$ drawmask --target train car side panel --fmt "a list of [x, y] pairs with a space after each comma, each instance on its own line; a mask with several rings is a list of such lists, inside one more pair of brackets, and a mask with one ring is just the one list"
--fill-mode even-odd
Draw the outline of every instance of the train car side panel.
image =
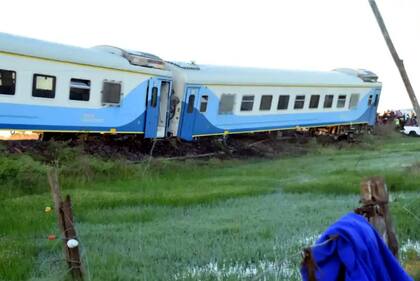
[[[289, 129], [300, 127], [316, 127], [355, 124], [364, 124], [375, 125], [377, 102], [379, 98], [380, 88], [290, 88], [222, 86], [218, 87], [210, 87], [201, 86], [197, 100], [194, 104], [194, 110], [188, 122], [184, 119], [181, 125], [182, 139], [191, 140], [195, 137], [236, 133], [243, 133]], [[288, 96], [287, 109], [279, 109], [281, 96]], [[183, 130], [184, 126], [193, 127], [192, 135]], [[330, 107], [326, 102], [328, 96], [333, 97]], [[300, 105], [298, 97], [305, 97]], [[191, 107], [186, 100], [184, 106]], [[314, 103], [313, 95], [318, 100]]]
[[[0, 69], [13, 70], [16, 74], [16, 89], [14, 95], [0, 95], [0, 128], [14, 130], [61, 131], [105, 132], [112, 131], [139, 133], [144, 133], [145, 103], [146, 93], [150, 76], [138, 74], [99, 68], [89, 68], [82, 66], [38, 59], [34, 59], [18, 56], [0, 54]], [[44, 77], [54, 77], [55, 82], [54, 97], [42, 97], [34, 96], [34, 80], [38, 75]], [[103, 98], [104, 85], [105, 81], [120, 87], [121, 97], [115, 104], [107, 103]], [[78, 81], [89, 81], [89, 97], [85, 99], [72, 99], [70, 95], [71, 87]]]

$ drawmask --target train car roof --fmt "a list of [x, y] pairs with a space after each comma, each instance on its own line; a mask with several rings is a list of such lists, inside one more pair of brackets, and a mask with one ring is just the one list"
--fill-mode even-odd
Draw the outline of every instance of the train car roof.
[[283, 85], [292, 86], [310, 86], [308, 85], [319, 86], [323, 85], [343, 87], [348, 86], [358, 86], [365, 87], [380, 86], [381, 84], [376, 82], [376, 80], [368, 81], [364, 79], [363, 74], [366, 72], [374, 74], [365, 70], [355, 70], [351, 72], [346, 69], [341, 69], [330, 71], [309, 71], [299, 70], [269, 69], [225, 66], [201, 65], [188, 63], [174, 62], [169, 63], [171, 69], [183, 76], [186, 83], [195, 84], [218, 85], [250, 85], [279, 86]]
[[[117, 70], [132, 72], [142, 73], [161, 76], [170, 76], [170, 71], [149, 67], [145, 67], [131, 64], [129, 60], [119, 54], [100, 47], [84, 48], [56, 43], [35, 39], [13, 35], [5, 33], [0, 33], [0, 52], [9, 54], [25, 56], [33, 58], [44, 59], [60, 62], [79, 64], [88, 66], [99, 67]], [[131, 55], [134, 51], [130, 51]]]

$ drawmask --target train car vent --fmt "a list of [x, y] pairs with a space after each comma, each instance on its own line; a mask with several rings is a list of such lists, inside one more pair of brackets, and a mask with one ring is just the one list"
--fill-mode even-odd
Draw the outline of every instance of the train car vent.
[[110, 105], [117, 106], [121, 103], [122, 87], [121, 82], [109, 81], [105, 80], [103, 83], [102, 96], [102, 104], [105, 105]]
[[162, 69], [166, 68], [165, 67], [164, 63], [162, 60], [158, 59], [150, 58], [135, 54], [132, 54], [128, 53], [125, 57], [130, 63], [130, 64], [139, 66], [155, 68]]
[[163, 60], [157, 56], [149, 53], [142, 52], [122, 49], [114, 46], [103, 45], [101, 46], [96, 46], [92, 48], [122, 57], [126, 59], [130, 64], [138, 66], [153, 68], [161, 69], [165, 69], [165, 64]]
[[335, 71], [358, 77], [359, 78], [366, 82], [374, 83], [378, 81], [378, 76], [374, 73], [368, 70], [364, 69], [354, 69], [342, 68], [340, 69], [335, 69]]
[[183, 62], [175, 62], [167, 61], [167, 63], [171, 64], [180, 68], [188, 70], [200, 70], [200, 67], [196, 64], [193, 62], [189, 63]]

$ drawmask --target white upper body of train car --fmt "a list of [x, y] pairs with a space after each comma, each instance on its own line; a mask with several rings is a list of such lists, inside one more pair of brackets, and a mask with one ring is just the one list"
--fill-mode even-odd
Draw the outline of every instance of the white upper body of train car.
[[381, 86], [374, 74], [368, 71], [343, 69], [329, 72], [263, 69], [197, 65], [185, 63], [168, 63], [153, 55], [106, 46], [90, 48], [80, 48], [0, 33], [0, 129], [11, 130], [29, 130], [43, 132], [137, 133], [149, 138], [177, 136], [188, 141], [201, 136], [280, 130], [302, 127], [318, 127], [349, 124], [374, 124]]
[[8, 130], [29, 130], [43, 132], [51, 132], [138, 133], [152, 138], [165, 136], [167, 116], [163, 116], [166, 110], [159, 111], [159, 106], [166, 107], [172, 83], [171, 72], [166, 70], [162, 60], [153, 55], [129, 51], [107, 46], [88, 48], [81, 48], [26, 38], [0, 33], [0, 128]]

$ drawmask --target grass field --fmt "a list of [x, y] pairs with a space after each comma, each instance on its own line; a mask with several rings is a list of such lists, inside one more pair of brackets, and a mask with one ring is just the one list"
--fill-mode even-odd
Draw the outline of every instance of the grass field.
[[[315, 143], [306, 144], [308, 152], [304, 155], [279, 157], [274, 159], [184, 161], [180, 162], [154, 160], [149, 164], [127, 164], [123, 160], [109, 161], [84, 155], [76, 148], [69, 148], [58, 145], [49, 149], [56, 151], [61, 171], [61, 181], [64, 191], [72, 196], [83, 257], [87, 270], [88, 280], [299, 280], [300, 249], [310, 245], [327, 226], [358, 205], [358, 185], [363, 176], [380, 175], [385, 177], [393, 195], [392, 212], [396, 221], [403, 262], [415, 273], [415, 265], [420, 259], [420, 224], [413, 215], [420, 217], [420, 139], [391, 135], [385, 137], [366, 137], [362, 145], [322, 146]], [[65, 280], [67, 269], [62, 257], [60, 241], [48, 241], [47, 235], [58, 232], [53, 213], [44, 213], [45, 206], [52, 206], [46, 178], [47, 166], [38, 155], [10, 155], [3, 153], [0, 160], [0, 280]]]

